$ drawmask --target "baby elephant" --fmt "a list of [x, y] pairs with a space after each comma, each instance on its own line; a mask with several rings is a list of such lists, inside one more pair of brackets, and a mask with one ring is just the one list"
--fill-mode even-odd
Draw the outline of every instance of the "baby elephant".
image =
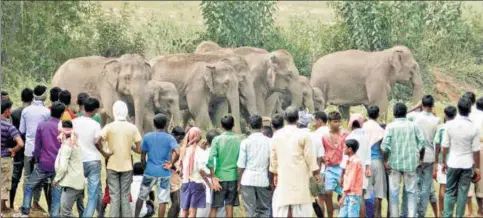
[[160, 113], [167, 115], [170, 120], [170, 126], [180, 125], [179, 93], [174, 84], [167, 82], [163, 82], [154, 80], [150, 80], [146, 85], [147, 99], [145, 107], [144, 124], [144, 131], [147, 132], [155, 130], [153, 122], [153, 118], [155, 114]]

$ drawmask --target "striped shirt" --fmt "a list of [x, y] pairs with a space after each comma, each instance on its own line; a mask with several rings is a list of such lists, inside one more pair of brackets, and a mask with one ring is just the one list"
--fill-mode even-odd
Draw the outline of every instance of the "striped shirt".
[[411, 172], [415, 170], [419, 164], [420, 156], [420, 151], [426, 145], [426, 141], [420, 128], [415, 123], [410, 121], [405, 118], [397, 118], [387, 126], [381, 147], [384, 152], [389, 153], [389, 165], [392, 170], [403, 172]]
[[46, 107], [42, 101], [36, 101], [34, 100], [31, 105], [25, 108], [22, 112], [19, 130], [21, 134], [26, 134], [25, 139], [26, 137], [25, 144], [25, 156], [32, 157], [33, 155], [33, 151], [35, 146], [35, 142], [37, 127], [42, 121], [47, 121], [50, 117], [50, 110]]
[[269, 187], [268, 171], [270, 154], [270, 139], [259, 132], [255, 132], [257, 133], [252, 133], [249, 137], [241, 142], [239, 156], [237, 164], [238, 168], [245, 168], [241, 181], [241, 185], [247, 186], [264, 187]]
[[7, 141], [10, 140], [14, 139], [16, 137], [20, 136], [20, 135], [17, 129], [6, 119], [2, 117], [1, 120], [1, 157], [10, 157], [11, 154], [9, 150], [8, 151]]

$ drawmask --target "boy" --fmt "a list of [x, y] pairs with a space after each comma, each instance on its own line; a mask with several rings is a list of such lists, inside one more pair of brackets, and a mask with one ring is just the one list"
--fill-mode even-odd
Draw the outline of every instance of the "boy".
[[[170, 185], [170, 196], [171, 204], [170, 208], [168, 212], [168, 217], [179, 217], [180, 209], [180, 198], [181, 180], [179, 168], [180, 168], [179, 164], [179, 160], [175, 162], [173, 162], [174, 164], [171, 170]], [[179, 144], [181, 144], [185, 136], [187, 130], [193, 126], [189, 125], [188, 125], [186, 129], [186, 130], [179, 126], [174, 127], [171, 132], [171, 134], [176, 140], [179, 146]]]
[[[153, 119], [154, 126], [158, 130], [146, 134], [142, 142], [141, 147], [142, 152], [141, 157], [141, 161], [146, 167], [144, 174], [143, 183], [141, 186], [140, 191], [135, 210], [135, 217], [139, 217], [140, 211], [144, 201], [148, 200], [149, 193], [154, 185], [158, 185], [158, 195], [157, 199], [159, 204], [159, 209], [158, 214], [160, 217], [164, 217], [166, 206], [170, 199], [170, 179], [172, 163], [171, 161], [176, 162], [178, 159], [178, 144], [173, 136], [166, 132], [165, 128], [167, 127], [168, 119], [164, 114], [157, 114]], [[146, 156], [149, 157], [146, 163]]]
[[[142, 165], [141, 162], [135, 162], [133, 166], [133, 181], [131, 185], [131, 193], [133, 198], [136, 199], [138, 198], [139, 192], [143, 179], [144, 170]], [[140, 214], [141, 217], [151, 217], [155, 214], [155, 210], [153, 202], [155, 197], [154, 198], [154, 193], [152, 190], [149, 194], [149, 200], [146, 201], [143, 205]], [[134, 203], [131, 203], [131, 207], [135, 207]]]
[[363, 167], [361, 161], [357, 156], [356, 153], [359, 147], [359, 143], [354, 139], [350, 139], [345, 142], [344, 152], [349, 158], [347, 161], [343, 182], [343, 195], [339, 202], [341, 206], [339, 217], [359, 217], [361, 206], [361, 200], [363, 189]]
[[[89, 96], [87, 93], [79, 93], [77, 97], [77, 101], [76, 103], [78, 104], [79, 110], [76, 114], [76, 117], [82, 117], [86, 113], [85, 108], [85, 101], [91, 98]], [[98, 123], [100, 124], [101, 123], [101, 119], [99, 114], [96, 112], [94, 116], [91, 118], [94, 120]]]

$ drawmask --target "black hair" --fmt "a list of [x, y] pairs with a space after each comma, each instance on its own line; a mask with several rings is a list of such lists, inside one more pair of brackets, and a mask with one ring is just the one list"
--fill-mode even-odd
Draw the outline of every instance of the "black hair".
[[71, 121], [67, 120], [66, 121], [62, 121], [62, 127], [65, 128], [73, 128], [73, 123]]
[[185, 134], [186, 134], [184, 129], [183, 128], [179, 126], [176, 126], [172, 129], [171, 134], [175, 137], [180, 137], [180, 141], [181, 140], [184, 138]]
[[12, 101], [8, 100], [1, 100], [1, 113], [3, 114], [7, 109], [11, 109], [12, 105], [13, 105]]
[[369, 106], [367, 109], [367, 113], [369, 118], [375, 120], [379, 117], [379, 114], [380, 110], [378, 106]]
[[422, 99], [422, 103], [423, 107], [430, 107], [430, 108], [434, 107], [434, 100], [433, 96], [429, 95], [425, 95]]
[[284, 115], [284, 119], [290, 124], [294, 124], [298, 121], [299, 117], [299, 112], [297, 108], [290, 106], [285, 110]]
[[58, 101], [59, 99], [59, 94], [62, 90], [62, 89], [58, 87], [54, 87], [50, 89], [50, 100], [52, 103]]
[[95, 98], [89, 98], [85, 100], [84, 101], [84, 110], [87, 112], [93, 112], [95, 110], [100, 108], [100, 102]]
[[469, 92], [465, 92], [462, 97], [463, 98], [468, 98], [466, 99], [470, 100], [471, 105], [475, 104], [476, 100], [476, 96], [475, 93], [468, 91]]
[[29, 88], [26, 88], [22, 90], [21, 94], [21, 98], [22, 102], [26, 103], [31, 102], [32, 102], [34, 97], [33, 93], [34, 94], [33, 90]]
[[396, 103], [393, 108], [393, 114], [395, 118], [405, 118], [407, 113], [407, 106], [405, 104], [401, 103]]
[[452, 106], [447, 106], [444, 110], [444, 112], [445, 116], [449, 118], [450, 119], [456, 118], [454, 117], [457, 115], [457, 111], [456, 107]]
[[328, 115], [328, 119], [329, 123], [331, 121], [340, 121], [342, 119], [341, 114], [337, 111], [333, 111], [329, 113]]
[[66, 106], [62, 103], [58, 102], [54, 102], [52, 105], [51, 110], [51, 117], [53, 117], [59, 119], [60, 119], [66, 108]]
[[167, 126], [168, 120], [167, 116], [161, 113], [159, 113], [153, 117], [153, 122], [156, 129], [163, 129]]
[[206, 135], [206, 139], [209, 144], [211, 144], [213, 140], [216, 136], [220, 135], [220, 133], [216, 130], [211, 130], [209, 131], [208, 131]]
[[463, 97], [458, 101], [458, 105], [457, 105], [459, 113], [462, 116], [468, 116], [471, 111], [471, 100], [467, 98]]
[[479, 98], [476, 102], [476, 107], [478, 110], [482, 110], [483, 112], [483, 97]]
[[67, 106], [70, 105], [71, 101], [71, 94], [68, 90], [64, 90], [59, 93], [58, 98], [59, 101]]
[[354, 120], [352, 124], [352, 129], [361, 128], [361, 126], [359, 122], [360, 121]]
[[77, 105], [82, 106], [84, 105], [84, 100], [85, 102], [88, 98], [89, 100], [89, 96], [88, 94], [83, 92], [84, 93], [79, 93], [77, 97], [77, 102], [76, 100]]
[[228, 131], [232, 130], [234, 126], [234, 120], [233, 116], [229, 115], [224, 115], [221, 119], [221, 125], [223, 128], [224, 129]]
[[322, 111], [316, 111], [314, 114], [314, 118], [320, 120], [324, 123], [327, 123], [328, 119], [328, 117], [326, 113]]
[[357, 140], [353, 139], [349, 139], [345, 141], [346, 146], [349, 148], [355, 153], [357, 152], [359, 148], [359, 144]]
[[137, 162], [133, 164], [133, 175], [137, 176], [145, 174], [144, 173], [144, 169], [142, 164], [140, 163], [142, 162]]
[[271, 123], [272, 127], [276, 130], [283, 128], [284, 124], [283, 116], [279, 113], [275, 114], [271, 117]]
[[253, 129], [261, 129], [263, 122], [262, 117], [260, 115], [254, 114], [252, 115], [251, 115], [249, 119], [250, 127]]
[[273, 129], [269, 126], [263, 126], [261, 130], [264, 135], [270, 138], [273, 136]]
[[34, 91], [34, 95], [39, 96], [41, 96], [46, 92], [47, 88], [46, 86], [42, 85], [38, 85], [34, 88], [33, 93]]
[[5, 91], [1, 91], [1, 97], [6, 96], [10, 95], [9, 94], [9, 93]]

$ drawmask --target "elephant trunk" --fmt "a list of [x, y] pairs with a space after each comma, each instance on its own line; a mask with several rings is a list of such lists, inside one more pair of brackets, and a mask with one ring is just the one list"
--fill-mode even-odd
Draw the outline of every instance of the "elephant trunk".
[[181, 111], [179, 109], [178, 103], [173, 103], [173, 104], [170, 109], [171, 117], [172, 121], [171, 125], [172, 127], [176, 126], [181, 125]]
[[243, 108], [244, 107], [245, 108], [249, 115], [250, 116], [254, 114], [258, 114], [256, 102], [256, 98], [255, 93], [253, 86], [247, 86], [247, 87], [240, 89], [240, 102]]
[[292, 99], [291, 100], [291, 106], [294, 107], [299, 108], [302, 106], [303, 98], [302, 88], [301, 84], [297, 81], [295, 81], [291, 83], [288, 88], [291, 94]]
[[419, 70], [419, 66], [417, 66], [415, 72], [413, 72], [413, 76], [412, 76], [411, 80], [413, 87], [412, 99], [414, 104], [415, 104], [420, 101], [423, 96], [423, 87], [421, 75]]
[[227, 95], [231, 110], [231, 113], [233, 117], [235, 122], [233, 123], [235, 124], [234, 129], [235, 133], [239, 134], [241, 133], [240, 114], [240, 101], [238, 89], [231, 89]]
[[143, 118], [145, 111], [144, 112], [145, 106], [144, 95], [135, 95], [137, 96], [133, 96], [134, 105], [135, 119], [135, 124], [142, 136], [144, 133], [143, 124], [144, 118]]

